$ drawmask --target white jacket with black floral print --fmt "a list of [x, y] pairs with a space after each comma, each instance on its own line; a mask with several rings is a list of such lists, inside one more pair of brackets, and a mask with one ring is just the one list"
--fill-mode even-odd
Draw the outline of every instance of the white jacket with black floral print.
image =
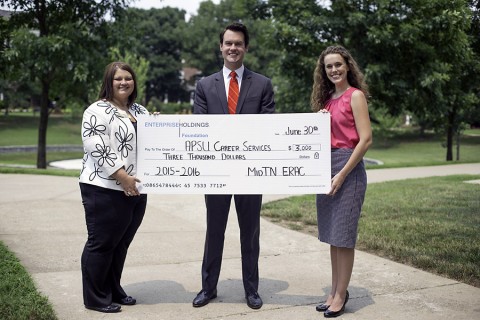
[[[80, 182], [111, 189], [124, 191], [118, 181], [110, 176], [123, 166], [130, 176], [136, 176], [137, 164], [136, 158], [137, 142], [137, 135], [134, 127], [126, 112], [116, 108], [107, 101], [100, 100], [92, 104], [84, 111], [82, 123], [82, 136], [84, 151], [84, 155], [82, 163], [82, 169], [79, 178]], [[133, 104], [129, 109], [129, 111], [136, 119], [139, 114], [148, 114], [148, 111], [142, 106], [138, 104]]]

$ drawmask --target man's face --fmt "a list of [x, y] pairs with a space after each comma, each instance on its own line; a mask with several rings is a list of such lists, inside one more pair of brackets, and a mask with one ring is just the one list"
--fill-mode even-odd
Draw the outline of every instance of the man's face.
[[245, 45], [245, 41], [244, 36], [242, 32], [237, 32], [230, 30], [228, 30], [224, 33], [223, 42], [220, 46], [220, 50], [221, 50], [225, 65], [228, 69], [233, 70], [238, 69], [243, 63], [244, 56], [248, 49]]

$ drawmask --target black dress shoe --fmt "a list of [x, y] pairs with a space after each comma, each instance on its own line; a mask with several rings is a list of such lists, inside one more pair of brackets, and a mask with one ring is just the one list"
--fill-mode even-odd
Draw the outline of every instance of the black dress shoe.
[[112, 303], [111, 305], [104, 307], [96, 307], [84, 306], [88, 309], [100, 312], [107, 313], [116, 313], [121, 311], [121, 306]]
[[349, 293], [347, 289], [346, 293], [346, 297], [343, 305], [341, 309], [337, 311], [332, 311], [328, 309], [324, 312], [324, 317], [327, 318], [332, 318], [337, 317], [341, 315], [345, 312], [345, 306], [349, 299]]
[[118, 303], [122, 305], [135, 305], [136, 303], [136, 299], [130, 296], [127, 296], [118, 300], [114, 300], [115, 303]]
[[217, 297], [217, 290], [215, 289], [212, 293], [208, 293], [208, 292], [203, 290], [199, 292], [192, 302], [194, 308], [195, 307], [200, 307], [204, 306], [209, 303], [209, 301]]
[[262, 307], [263, 303], [263, 302], [261, 298], [257, 292], [253, 293], [247, 293], [246, 296], [247, 304], [250, 308], [255, 309], [259, 309]]
[[323, 312], [327, 310], [330, 306], [331, 305], [322, 304], [320, 304], [316, 306], [316, 311], [321, 312]]

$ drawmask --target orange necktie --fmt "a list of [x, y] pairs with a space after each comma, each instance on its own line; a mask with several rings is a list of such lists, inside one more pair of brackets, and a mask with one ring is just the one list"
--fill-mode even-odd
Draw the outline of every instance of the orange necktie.
[[228, 104], [229, 114], [235, 114], [236, 112], [236, 107], [239, 95], [239, 88], [237, 78], [236, 79], [237, 74], [233, 70], [230, 74], [231, 77], [229, 86], [228, 99]]

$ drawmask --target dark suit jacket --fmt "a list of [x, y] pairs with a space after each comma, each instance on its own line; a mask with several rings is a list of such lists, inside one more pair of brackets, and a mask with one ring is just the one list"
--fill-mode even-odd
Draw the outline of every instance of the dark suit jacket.
[[[272, 85], [270, 79], [260, 74], [251, 71], [245, 68], [241, 84], [239, 99], [237, 104], [236, 113], [241, 114], [273, 113], [275, 109], [274, 94]], [[222, 71], [201, 79], [197, 84], [194, 102], [194, 113], [199, 114], [228, 114], [227, 93], [226, 95], [224, 80]]]
[[[259, 278], [258, 271], [260, 220], [260, 212], [262, 200], [262, 195], [234, 195], [240, 230], [241, 230], [242, 270], [244, 288], [246, 293], [252, 293], [258, 291]], [[207, 211], [207, 230], [202, 268], [202, 290], [212, 292], [216, 289], [220, 273], [223, 244], [223, 236], [227, 222], [232, 195], [205, 195]], [[253, 72], [245, 68], [240, 89], [240, 93], [236, 110], [236, 114], [250, 114], [273, 113], [275, 106], [273, 88], [270, 80], [264, 76]], [[194, 114], [228, 114], [227, 97], [222, 70], [201, 80], [197, 84], [194, 105]]]

